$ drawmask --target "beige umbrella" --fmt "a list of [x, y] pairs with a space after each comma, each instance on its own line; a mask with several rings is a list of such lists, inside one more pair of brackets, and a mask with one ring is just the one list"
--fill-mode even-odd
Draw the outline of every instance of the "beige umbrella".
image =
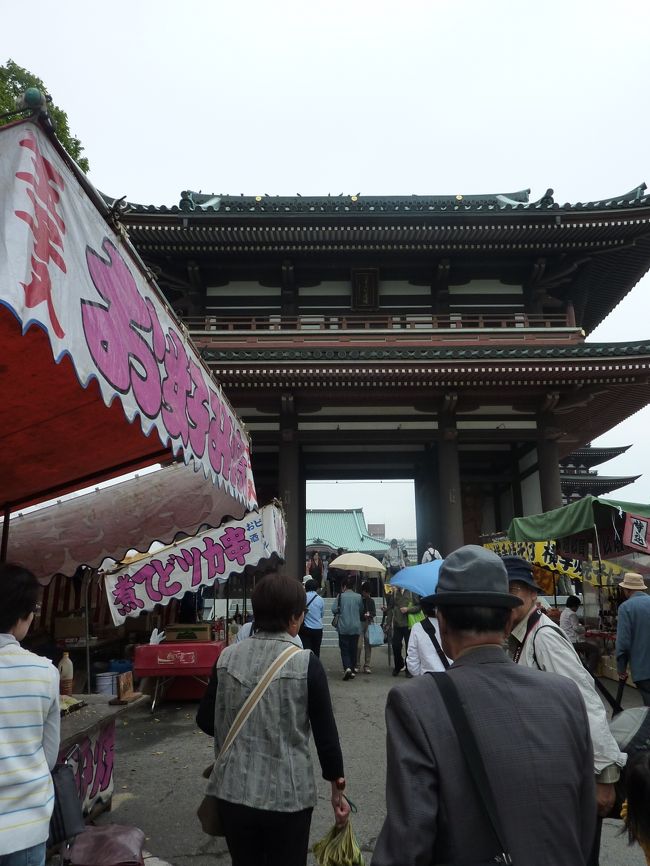
[[373, 556], [366, 554], [355, 552], [342, 554], [330, 562], [329, 567], [347, 571], [370, 572], [377, 572], [384, 574], [386, 570], [384, 566]]

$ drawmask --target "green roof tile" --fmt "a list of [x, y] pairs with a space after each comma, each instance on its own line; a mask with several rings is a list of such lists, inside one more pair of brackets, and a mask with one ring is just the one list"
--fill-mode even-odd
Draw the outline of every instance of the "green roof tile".
[[362, 509], [335, 509], [331, 510], [306, 510], [306, 542], [307, 546], [322, 544], [329, 546], [336, 550], [340, 547], [349, 552], [382, 553], [390, 546], [388, 542], [373, 537], [368, 534], [366, 522]]

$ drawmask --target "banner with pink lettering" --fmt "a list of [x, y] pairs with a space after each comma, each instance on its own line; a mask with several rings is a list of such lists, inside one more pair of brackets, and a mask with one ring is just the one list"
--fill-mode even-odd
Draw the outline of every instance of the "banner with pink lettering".
[[200, 587], [226, 581], [230, 575], [243, 572], [246, 567], [255, 567], [267, 559], [283, 559], [286, 535], [284, 519], [281, 509], [276, 505], [269, 505], [246, 515], [242, 520], [228, 521], [218, 528], [209, 530], [136, 560], [105, 575], [105, 587], [113, 620], [116, 625], [122, 624], [128, 616], [138, 616], [141, 612], [153, 609], [157, 604], [166, 605], [174, 598], [180, 598], [188, 591], [197, 591]]
[[118, 398], [130, 423], [137, 421], [146, 437], [155, 431], [162, 443], [229, 493], [249, 511], [257, 506], [251, 466], [249, 440], [244, 428], [163, 298], [138, 263], [127, 240], [111, 228], [58, 150], [37, 124], [28, 122], [5, 127], [0, 134], [0, 304], [9, 308], [22, 324], [23, 333], [35, 323], [47, 332], [56, 363], [69, 356], [82, 387], [96, 378], [106, 407]]

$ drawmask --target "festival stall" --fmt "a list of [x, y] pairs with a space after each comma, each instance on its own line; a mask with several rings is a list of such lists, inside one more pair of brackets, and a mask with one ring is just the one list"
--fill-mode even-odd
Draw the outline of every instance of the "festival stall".
[[[257, 508], [248, 437], [237, 417], [126, 237], [115, 210], [110, 209], [54, 137], [46, 112], [37, 111], [32, 118], [0, 127], [0, 436], [0, 461], [2, 528], [0, 560], [19, 560], [11, 536], [11, 515], [22, 508], [157, 462], [176, 459], [186, 464], [178, 468], [207, 489], [221, 492], [212, 519], [216, 524], [227, 515], [239, 518]], [[78, 790], [89, 794], [88, 810], [100, 794], [106, 798], [112, 780], [114, 716], [105, 698], [95, 699], [92, 724], [75, 730], [68, 718], [62, 721], [62, 757], [74, 744]], [[103, 550], [102, 527], [93, 525], [85, 540]], [[37, 558], [42, 548], [37, 517], [31, 543]], [[175, 488], [169, 487], [165, 497], [172, 500]]]
[[618, 584], [627, 570], [650, 574], [650, 505], [611, 500], [588, 496], [569, 505], [542, 514], [513, 519], [508, 530], [509, 542], [497, 542], [500, 553], [511, 552], [524, 556], [549, 571], [566, 575], [572, 580], [581, 580], [587, 637], [601, 644], [603, 651], [603, 674], [616, 679], [616, 664], [612, 655], [616, 636], [616, 624], [619, 599]]

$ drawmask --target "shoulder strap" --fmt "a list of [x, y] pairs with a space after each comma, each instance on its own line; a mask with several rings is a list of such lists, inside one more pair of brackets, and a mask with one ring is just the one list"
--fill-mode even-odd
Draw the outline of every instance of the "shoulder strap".
[[306, 603], [306, 607], [310, 607], [309, 606], [314, 600], [318, 593], [315, 592], [311, 599]]
[[250, 694], [240, 709], [235, 718], [220, 750], [218, 758], [222, 758], [231, 746], [249, 716], [275, 677], [295, 653], [301, 652], [300, 648], [295, 645], [291, 645], [284, 650], [273, 662]]
[[501, 853], [494, 857], [494, 863], [512, 864], [512, 860], [505, 844], [505, 838], [482, 756], [473, 731], [452, 677], [446, 673], [432, 673], [433, 680], [440, 692], [458, 739], [465, 762], [479, 801], [487, 818]]
[[573, 646], [564, 631], [553, 623], [545, 623], [547, 624], [542, 624], [535, 628], [532, 637], [533, 661], [537, 668], [541, 670], [541, 668], [537, 659], [535, 643], [538, 633], [545, 628], [549, 628], [556, 632], [565, 640], [567, 644], [573, 648]]
[[449, 669], [450, 665], [446, 656], [441, 647], [436, 635], [435, 629], [427, 616], [420, 622], [424, 630], [429, 637], [445, 670]]

